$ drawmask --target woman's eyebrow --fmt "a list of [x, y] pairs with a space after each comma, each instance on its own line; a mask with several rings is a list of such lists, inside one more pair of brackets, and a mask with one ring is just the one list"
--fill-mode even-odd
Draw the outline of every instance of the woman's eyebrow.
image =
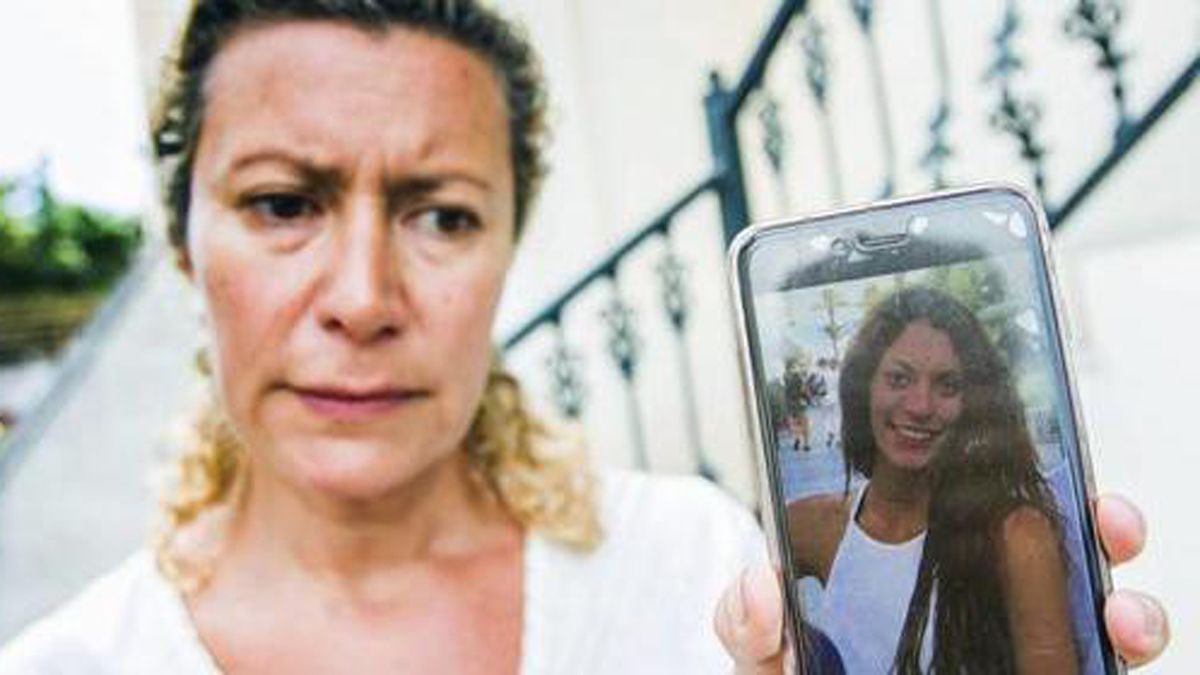
[[938, 373], [935, 379], [939, 382], [943, 382], [958, 381], [962, 379], [962, 371], [956, 367], [954, 368], [950, 368]]
[[232, 174], [258, 165], [269, 164], [283, 165], [290, 171], [297, 173], [307, 183], [319, 188], [333, 190], [344, 185], [345, 179], [341, 172], [312, 158], [278, 149], [266, 149], [245, 154], [236, 158], [230, 165], [228, 173]]
[[457, 183], [465, 183], [482, 190], [489, 191], [493, 189], [492, 183], [485, 178], [469, 172], [459, 171], [443, 171], [407, 176], [397, 180], [390, 181], [388, 186], [389, 192], [399, 195], [411, 193], [424, 193], [433, 191], [448, 184]]
[[492, 192], [492, 182], [475, 175], [461, 172], [447, 172], [432, 174], [406, 177], [400, 180], [390, 181], [386, 187], [389, 202], [393, 204], [404, 204], [419, 200], [448, 186], [455, 183], [464, 183], [485, 192]]
[[434, 176], [423, 176], [388, 182], [386, 188], [389, 204], [403, 204], [418, 200], [436, 192], [444, 186], [446, 181]]

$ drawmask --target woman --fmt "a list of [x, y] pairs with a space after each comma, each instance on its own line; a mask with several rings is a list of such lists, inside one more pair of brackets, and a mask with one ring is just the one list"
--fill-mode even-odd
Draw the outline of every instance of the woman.
[[[1054, 497], [1038, 470], [1035, 449], [1025, 425], [1023, 409], [1006, 366], [971, 311], [950, 296], [931, 288], [909, 287], [882, 299], [864, 320], [845, 359], [840, 386], [847, 488], [844, 495], [826, 495], [797, 501], [788, 506], [800, 574], [817, 577], [825, 588], [814, 622], [834, 639], [850, 672], [935, 672], [1072, 673], [1079, 669], [1067, 591], [1065, 555]], [[869, 479], [851, 492], [849, 477], [855, 473]]]
[[[0, 672], [620, 672], [728, 672], [729, 662], [709, 626], [717, 595], [762, 548], [751, 518], [716, 491], [698, 482], [602, 473], [593, 478], [567, 443], [555, 442], [526, 411], [515, 383], [494, 367], [489, 340], [491, 322], [515, 242], [541, 176], [543, 89], [532, 53], [509, 24], [467, 0], [201, 0], [188, 19], [157, 131], [159, 151], [167, 162], [171, 242], [204, 303], [213, 398], [181, 460], [180, 487], [167, 501], [167, 530], [153, 554], [141, 553], [10, 645], [0, 660]], [[736, 631], [759, 622], [772, 579], [762, 571], [738, 581], [721, 620]], [[726, 634], [736, 654], [741, 634]]]
[[571, 444], [553, 439], [528, 415], [514, 381], [495, 368], [490, 341], [493, 317], [517, 238], [542, 172], [544, 94], [534, 55], [510, 25], [471, 2], [343, 0], [216, 0], [197, 3], [188, 21], [155, 135], [167, 166], [171, 241], [203, 304], [212, 400], [181, 460], [180, 484], [166, 501], [167, 529], [153, 556], [142, 553], [14, 646], [6, 672], [87, 670], [98, 663], [117, 672], [661, 672], [680, 666], [691, 672], [720, 672], [730, 664], [709, 626], [718, 595], [744, 565], [761, 557], [761, 541], [751, 518], [716, 490], [698, 481], [660, 481], [613, 473], [592, 476]]

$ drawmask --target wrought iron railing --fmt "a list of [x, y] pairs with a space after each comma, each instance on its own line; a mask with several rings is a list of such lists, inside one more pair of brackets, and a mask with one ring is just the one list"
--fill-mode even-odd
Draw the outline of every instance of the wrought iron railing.
[[[563, 324], [570, 309], [591, 290], [606, 285], [610, 297], [601, 317], [607, 333], [607, 357], [621, 376], [637, 466], [654, 469], [643, 432], [646, 423], [635, 384], [646, 355], [635, 312], [618, 283], [629, 258], [651, 246], [662, 246], [664, 253], [658, 265], [661, 308], [673, 333], [686, 430], [680, 435], [690, 448], [695, 471], [715, 481], [723, 480], [699, 430], [694, 371], [686, 337], [690, 313], [685, 267], [672, 242], [683, 236], [711, 236], [702, 232], [679, 233], [678, 216], [707, 194], [717, 196], [725, 243], [749, 222], [752, 212], [744, 166], [743, 138], [746, 125], [756, 123], [762, 162], [785, 209], [790, 208], [785, 113], [766, 83], [768, 70], [779, 54], [792, 47], [803, 66], [803, 88], [815, 113], [829, 204], [846, 201], [845, 162], [834, 129], [837, 113], [832, 109], [830, 91], [835, 85], [829, 47], [830, 32], [818, 11], [849, 10], [864, 49], [881, 162], [874, 193], [854, 195], [858, 199], [887, 196], [896, 192], [901, 164], [884, 66], [876, 4], [873, 0], [782, 1], [741, 75], [730, 87], [714, 72], [704, 104], [713, 162], [711, 173], [682, 192], [664, 211], [606, 255], [544, 309], [507, 337], [502, 347], [510, 352], [544, 330], [554, 335], [550, 355], [545, 359], [552, 395], [560, 412], [568, 419], [580, 419], [587, 401], [581, 350], [570, 344]], [[979, 75], [980, 93], [993, 100], [987, 126], [1009, 141], [1026, 174], [1002, 178], [1032, 184], [1045, 202], [1052, 228], [1060, 227], [1191, 87], [1200, 58], [1196, 51], [1142, 113], [1134, 112], [1128, 97], [1127, 51], [1121, 40], [1123, 5], [1119, 0], [1078, 0], [1063, 7], [1063, 36], [1096, 54], [1093, 76], [1107, 78], [1113, 117], [1110, 147], [1071, 189], [1050, 193], [1041, 103], [1018, 84], [1031, 65], [1017, 45], [1024, 23], [1018, 1], [1008, 0], [996, 18], [988, 67]], [[952, 184], [947, 163], [961, 152], [949, 131], [960, 114], [951, 80], [950, 46], [940, 0], [926, 0], [936, 93], [928, 119], [923, 155], [914, 163], [932, 188]]]

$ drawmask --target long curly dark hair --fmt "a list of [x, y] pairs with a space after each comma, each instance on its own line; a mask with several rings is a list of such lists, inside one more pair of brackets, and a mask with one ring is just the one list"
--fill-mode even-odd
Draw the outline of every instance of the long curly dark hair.
[[1053, 494], [1038, 469], [1036, 452], [1009, 369], [971, 310], [945, 292], [913, 285], [883, 298], [866, 316], [846, 356], [839, 387], [847, 484], [852, 471], [871, 478], [878, 453], [870, 422], [870, 385], [884, 353], [913, 322], [924, 322], [948, 335], [963, 368], [963, 407], [931, 464], [928, 524], [921, 563], [893, 664], [893, 672], [903, 675], [921, 674], [921, 647], [931, 609], [934, 613], [934, 636], [931, 673], [1014, 673], [1015, 665], [998, 553], [1003, 523], [1018, 507], [1031, 507], [1047, 518], [1062, 548], [1060, 517]]

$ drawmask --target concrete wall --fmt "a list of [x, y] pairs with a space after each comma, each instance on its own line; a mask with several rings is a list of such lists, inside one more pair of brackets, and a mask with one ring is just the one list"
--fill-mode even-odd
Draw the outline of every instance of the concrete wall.
[[102, 319], [71, 349], [59, 374], [61, 385], [51, 396], [44, 419], [30, 418], [16, 433], [6, 461], [5, 481], [0, 487], [0, 642], [13, 634], [22, 625], [68, 597], [90, 579], [113, 566], [149, 539], [156, 501], [155, 476], [171, 446], [168, 437], [197, 399], [199, 386], [189, 366], [195, 347], [196, 323], [185, 294], [181, 275], [174, 269], [170, 258], [150, 250]]

